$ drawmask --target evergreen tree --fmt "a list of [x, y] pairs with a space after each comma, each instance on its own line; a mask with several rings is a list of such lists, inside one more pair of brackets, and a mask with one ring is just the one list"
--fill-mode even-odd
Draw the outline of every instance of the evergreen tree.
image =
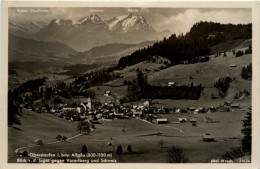
[[243, 121], [243, 126], [242, 133], [244, 136], [244, 138], [242, 140], [242, 148], [245, 153], [247, 153], [251, 154], [252, 138], [252, 112], [250, 111], [246, 113], [246, 116], [244, 120]]
[[122, 155], [123, 153], [123, 149], [121, 145], [120, 144], [117, 148], [116, 153], [118, 155]]
[[18, 116], [21, 116], [21, 111], [19, 107], [19, 104], [9, 99], [8, 100], [8, 125], [18, 124], [21, 125], [21, 124], [20, 120], [16, 117]]
[[86, 145], [84, 145], [83, 144], [81, 153], [85, 155], [88, 153], [88, 150]]
[[129, 144], [127, 148], [128, 153], [129, 152], [132, 152], [132, 146]]

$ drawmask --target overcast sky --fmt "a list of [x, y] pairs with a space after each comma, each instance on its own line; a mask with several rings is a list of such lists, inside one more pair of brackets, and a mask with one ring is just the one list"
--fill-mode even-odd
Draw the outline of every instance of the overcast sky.
[[[152, 25], [152, 27], [158, 31], [170, 30], [173, 33], [179, 34], [188, 32], [192, 25], [197, 22], [202, 21], [210, 21], [224, 23], [243, 24], [252, 23], [251, 9], [241, 8], [237, 9], [217, 8], [219, 9], [211, 8], [151, 8], [130, 8], [132, 9], [138, 9], [138, 12], [131, 12], [145, 17], [148, 22]], [[105, 12], [96, 12], [95, 14], [99, 15], [103, 19], [107, 20], [112, 18], [115, 16], [126, 15], [130, 13], [128, 10], [129, 8], [9, 8], [9, 18], [23, 21], [27, 20], [50, 22], [50, 20], [59, 18], [64, 19], [69, 19], [76, 20], [82, 17], [91, 15], [90, 9], [98, 10], [102, 10]], [[22, 9], [44, 9], [46, 12], [17, 12]]]

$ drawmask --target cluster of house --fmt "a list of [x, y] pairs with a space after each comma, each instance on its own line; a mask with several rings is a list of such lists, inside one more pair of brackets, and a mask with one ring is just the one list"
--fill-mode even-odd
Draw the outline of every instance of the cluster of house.
[[[236, 103], [226, 102], [222, 105], [212, 106], [208, 108], [202, 107], [189, 107], [188, 106], [187, 111], [187, 112], [195, 114], [205, 113], [209, 114], [215, 112], [228, 112], [238, 110], [242, 111], [245, 110], [240, 108], [240, 104]], [[186, 111], [186, 110], [185, 110], [178, 108], [174, 111], [177, 113], [183, 113], [181, 112], [185, 113]]]
[[45, 113], [49, 112], [61, 118], [65, 119], [69, 121], [82, 121], [87, 120], [94, 124], [99, 122], [100, 119], [127, 119], [131, 118], [144, 119], [149, 119], [149, 121], [160, 124], [162, 123], [166, 123], [169, 121], [165, 118], [161, 118], [157, 115], [160, 114], [169, 113], [170, 109], [166, 108], [162, 108], [150, 107], [150, 102], [146, 101], [142, 103], [130, 105], [123, 105], [116, 101], [110, 101], [104, 104], [99, 105], [94, 107], [90, 98], [86, 101], [88, 102], [81, 103], [74, 107], [70, 107], [68, 104], [59, 104], [57, 109], [52, 108], [48, 112], [46, 107], [37, 108], [36, 112], [37, 111], [41, 113]]
[[[160, 114], [165, 114], [170, 112], [181, 113], [194, 113], [192, 114], [206, 113], [210, 114], [210, 113], [218, 111], [232, 111], [240, 108], [239, 104], [235, 104], [230, 102], [226, 102], [221, 106], [213, 106], [209, 108], [199, 107], [188, 107], [187, 109], [175, 108], [170, 109], [168, 108], [159, 108], [151, 106], [150, 101], [145, 101], [142, 103], [127, 105], [120, 104], [120, 101], [110, 101], [104, 104], [97, 105], [93, 106], [92, 101], [89, 97], [85, 103], [81, 103], [74, 107], [70, 107], [66, 104], [60, 104], [58, 109], [50, 109], [49, 113], [52, 113], [57, 116], [65, 119], [71, 121], [82, 121], [87, 120], [93, 123], [99, 123], [99, 119], [127, 119], [132, 118], [143, 119], [149, 122], [159, 124], [168, 123], [168, 118], [162, 118]], [[178, 118], [179, 122], [186, 122], [191, 121], [189, 122], [196, 125], [196, 119], [192, 119], [188, 120], [185, 118]], [[48, 112], [46, 107], [41, 107], [41, 112]], [[204, 119], [204, 122], [215, 122], [209, 119]]]
[[168, 120], [162, 119], [155, 115], [156, 114], [164, 113], [168, 113], [170, 110], [166, 108], [153, 108], [148, 106], [150, 105], [149, 101], [145, 101], [144, 103], [136, 105], [128, 105], [126, 106], [122, 105], [118, 102], [114, 102], [110, 101], [107, 103], [101, 105], [94, 108], [92, 104], [91, 103], [91, 99], [87, 99], [89, 100], [85, 103], [81, 103], [79, 104], [75, 107], [68, 107], [68, 105], [64, 104], [60, 105], [59, 109], [55, 110], [51, 108], [51, 113], [52, 113], [57, 116], [65, 119], [71, 121], [81, 121], [88, 120], [93, 123], [99, 123], [99, 119], [127, 119], [131, 118], [144, 119], [150, 118], [155, 122], [159, 124], [159, 123], [163, 123], [168, 122]]

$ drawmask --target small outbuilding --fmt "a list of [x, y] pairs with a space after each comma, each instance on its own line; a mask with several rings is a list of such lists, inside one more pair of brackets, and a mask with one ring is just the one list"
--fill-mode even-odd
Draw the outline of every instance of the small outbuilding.
[[189, 107], [187, 108], [189, 111], [193, 111], [197, 109], [194, 107]]
[[179, 108], [178, 107], [175, 111], [175, 113], [181, 113], [181, 109]]
[[187, 119], [185, 118], [178, 118], [179, 122], [184, 123], [188, 122], [187, 121]]
[[239, 109], [240, 107], [240, 105], [236, 103], [232, 103], [234, 104], [231, 104], [231, 108], [235, 109]]
[[196, 123], [198, 121], [196, 119], [192, 118], [191, 120], [190, 118], [190, 123]]
[[175, 82], [168, 82], [168, 86], [171, 87], [173, 87], [175, 84]]
[[112, 92], [111, 94], [111, 91], [105, 91], [104, 94], [104, 96], [111, 96]]
[[202, 138], [203, 136], [203, 141], [206, 142], [212, 142], [216, 139], [214, 139], [214, 135], [208, 134], [210, 133], [207, 133], [203, 134]]
[[168, 123], [168, 119], [166, 118], [157, 118], [156, 121], [157, 124], [163, 124]]

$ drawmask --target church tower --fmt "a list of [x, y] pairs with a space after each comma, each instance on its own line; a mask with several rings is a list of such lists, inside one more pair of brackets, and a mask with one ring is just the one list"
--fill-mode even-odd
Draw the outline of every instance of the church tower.
[[88, 98], [87, 102], [87, 106], [89, 110], [92, 110], [91, 98]]

